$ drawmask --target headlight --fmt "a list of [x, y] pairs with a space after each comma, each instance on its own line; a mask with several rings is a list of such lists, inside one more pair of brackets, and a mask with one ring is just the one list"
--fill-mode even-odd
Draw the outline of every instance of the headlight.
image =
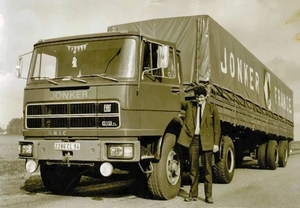
[[19, 156], [21, 156], [32, 157], [33, 155], [33, 143], [19, 143]]
[[134, 155], [133, 150], [133, 145], [131, 144], [110, 144], [112, 145], [108, 145], [108, 158], [117, 158], [132, 159]]

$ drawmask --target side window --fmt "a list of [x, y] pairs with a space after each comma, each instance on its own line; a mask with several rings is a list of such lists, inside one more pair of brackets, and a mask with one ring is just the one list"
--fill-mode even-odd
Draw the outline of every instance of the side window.
[[156, 43], [150, 42], [145, 42], [144, 53], [143, 71], [147, 70], [151, 71], [151, 75], [155, 77], [165, 78], [169, 78], [173, 79], [176, 78], [176, 68], [174, 64], [174, 51], [172, 47], [169, 47], [168, 60], [168, 66], [165, 68], [158, 68], [158, 64], [157, 66], [160, 51], [159, 51], [162, 47], [163, 46]]
[[163, 71], [163, 77], [170, 78], [176, 78], [176, 67], [174, 65], [174, 54], [172, 49], [170, 49], [169, 54], [169, 60], [168, 64], [169, 63], [167, 68], [162, 69]]
[[145, 44], [144, 53], [144, 59], [143, 70], [152, 69], [158, 68], [157, 67], [157, 53], [155, 49], [156, 49], [158, 48], [156, 44], [150, 42], [146, 42]]

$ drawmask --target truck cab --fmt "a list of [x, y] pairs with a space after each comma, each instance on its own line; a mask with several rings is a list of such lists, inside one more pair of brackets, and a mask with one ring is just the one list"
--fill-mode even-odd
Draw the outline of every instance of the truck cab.
[[[179, 158], [174, 150], [176, 135], [180, 126], [177, 116], [180, 112], [180, 103], [184, 98], [182, 87], [179, 54], [174, 44], [144, 37], [135, 32], [115, 32], [42, 40], [35, 44], [28, 73], [27, 82], [24, 92], [24, 124], [23, 128], [24, 140], [19, 142], [19, 157], [27, 161], [26, 166], [27, 172], [35, 172], [40, 165], [42, 179], [46, 188], [55, 193], [67, 193], [72, 191], [79, 182], [81, 174], [89, 169], [101, 171], [102, 177], [111, 175], [115, 167], [120, 167], [130, 170], [132, 166], [139, 166], [142, 172], [148, 174], [153, 171], [152, 161], [159, 161], [164, 158], [164, 164], [169, 164], [173, 167], [168, 171], [164, 170], [170, 179], [171, 187], [175, 185], [179, 190], [180, 180], [180, 163]], [[163, 144], [167, 139], [171, 137], [172, 143], [167, 152], [163, 153]], [[164, 191], [161, 198], [171, 198], [175, 194]], [[21, 67], [17, 72], [21, 76]], [[163, 156], [172, 151], [171, 155]]]

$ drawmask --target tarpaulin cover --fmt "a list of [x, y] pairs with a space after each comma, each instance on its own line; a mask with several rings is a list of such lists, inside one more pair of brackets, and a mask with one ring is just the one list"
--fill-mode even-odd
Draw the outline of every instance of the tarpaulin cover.
[[277, 77], [239, 42], [229, 33], [208, 15], [197, 15], [195, 16], [188, 16], [148, 20], [136, 22], [110, 26], [107, 31], [120, 31], [124, 30], [131, 31], [137, 31], [143, 36], [175, 43], [178, 50], [181, 50], [181, 57], [183, 77], [183, 83], [189, 83], [195, 81], [208, 81], [225, 89], [231, 91], [256, 104], [264, 108], [272, 111], [293, 122], [293, 91]]

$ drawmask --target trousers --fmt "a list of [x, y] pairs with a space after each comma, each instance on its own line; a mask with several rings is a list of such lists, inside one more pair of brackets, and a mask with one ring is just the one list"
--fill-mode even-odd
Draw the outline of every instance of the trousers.
[[206, 198], [211, 197], [212, 197], [212, 163], [213, 151], [203, 151], [201, 145], [201, 139], [199, 135], [195, 135], [192, 140], [191, 144], [189, 148], [189, 153], [190, 165], [191, 165], [190, 169], [190, 173], [191, 185], [189, 195], [191, 197], [198, 197], [199, 172], [199, 156], [201, 157], [204, 173], [204, 188], [205, 196]]

